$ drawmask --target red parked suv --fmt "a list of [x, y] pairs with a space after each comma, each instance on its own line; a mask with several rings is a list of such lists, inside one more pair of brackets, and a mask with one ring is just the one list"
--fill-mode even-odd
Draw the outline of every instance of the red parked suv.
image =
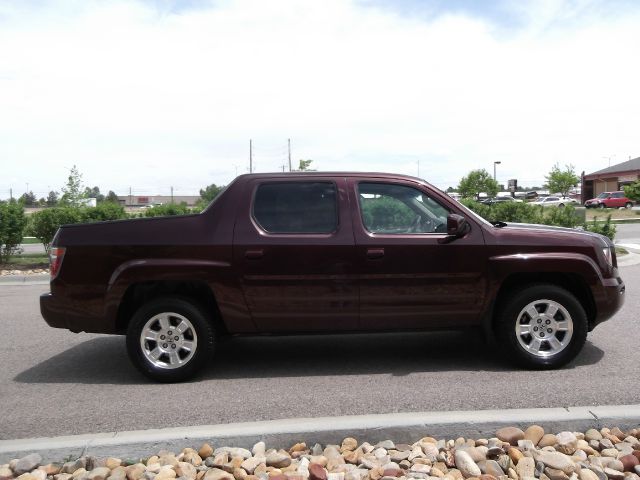
[[598, 195], [596, 198], [585, 201], [585, 208], [621, 208], [619, 207], [631, 208], [633, 205], [633, 201], [626, 197], [624, 191], [619, 191], [615, 192], [604, 192]]

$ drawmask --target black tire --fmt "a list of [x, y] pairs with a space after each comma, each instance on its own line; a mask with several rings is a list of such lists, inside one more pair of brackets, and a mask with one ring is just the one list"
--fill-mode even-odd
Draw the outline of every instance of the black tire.
[[631, 209], [633, 205], [632, 204], [631, 202], [627, 202], [625, 205], [626, 210], [627, 209]]
[[603, 209], [605, 208], [605, 204], [601, 203], [599, 205], [598, 203], [598, 208]]
[[[185, 381], [195, 376], [212, 357], [214, 350], [215, 336], [213, 327], [208, 316], [200, 306], [189, 299], [180, 297], [171, 296], [152, 300], [140, 307], [133, 316], [128, 327], [126, 343], [129, 357], [138, 370], [146, 376], [156, 381], [165, 383]], [[148, 339], [149, 335], [154, 336], [157, 330], [157, 340]], [[153, 364], [153, 352], [159, 356]], [[168, 326], [169, 330], [161, 326], [161, 320]], [[147, 332], [146, 339], [142, 339], [143, 330]], [[179, 330], [185, 326], [189, 327], [183, 333]], [[176, 336], [169, 338], [167, 332]]]
[[565, 205], [562, 203], [561, 202], [558, 206], [558, 208], [563, 208]]
[[[552, 369], [560, 367], [574, 359], [584, 346], [588, 330], [588, 320], [584, 309], [576, 297], [563, 288], [549, 284], [533, 284], [514, 292], [497, 313], [496, 334], [500, 344], [519, 365], [531, 369]], [[523, 310], [530, 305], [541, 315], [534, 320]], [[547, 317], [551, 305], [559, 309], [553, 318]], [[552, 336], [556, 343], [566, 343], [560, 350], [551, 344]], [[565, 322], [573, 328], [571, 332], [562, 328]], [[531, 335], [521, 333], [528, 325], [531, 331]], [[541, 345], [537, 353], [528, 350], [525, 346], [535, 351], [535, 345]], [[544, 324], [548, 319], [550, 324]], [[533, 330], [537, 328], [535, 336]], [[539, 325], [538, 320], [543, 320]], [[540, 338], [546, 334], [546, 338]]]

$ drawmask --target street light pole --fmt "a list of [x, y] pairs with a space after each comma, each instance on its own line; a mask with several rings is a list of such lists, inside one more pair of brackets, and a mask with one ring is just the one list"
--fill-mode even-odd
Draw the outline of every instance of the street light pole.
[[493, 168], [494, 166], [494, 172], [493, 176], [495, 182], [496, 179], [496, 166], [497, 164], [501, 164], [501, 161], [494, 161], [493, 164], [494, 162]]

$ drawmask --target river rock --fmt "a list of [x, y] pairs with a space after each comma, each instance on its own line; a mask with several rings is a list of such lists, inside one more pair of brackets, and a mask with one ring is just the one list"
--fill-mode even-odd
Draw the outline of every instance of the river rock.
[[592, 471], [590, 469], [586, 468], [582, 468], [579, 473], [579, 479], [582, 480], [599, 480], [598, 476]]
[[511, 447], [512, 448], [508, 448], [507, 453], [510, 458], [514, 464], [515, 466], [522, 459], [524, 455], [523, 454], [519, 449]]
[[571, 455], [575, 452], [577, 445], [578, 438], [572, 432], [564, 431], [556, 434], [556, 450], [567, 455]]
[[462, 450], [456, 450], [454, 456], [455, 460], [455, 464], [457, 468], [462, 474], [465, 478], [474, 477], [478, 477], [482, 474], [479, 468], [473, 460], [468, 453]]
[[88, 480], [106, 480], [106, 479], [110, 474], [111, 470], [107, 467], [97, 467], [89, 472], [87, 476]]
[[540, 461], [545, 464], [545, 466], [562, 471], [567, 474], [573, 473], [576, 469], [575, 463], [566, 455], [559, 452], [537, 451], [532, 453], [536, 461]]
[[539, 441], [537, 447], [542, 448], [547, 447], [555, 445], [556, 441], [556, 436], [553, 434], [545, 434]]
[[327, 473], [323, 466], [319, 464], [315, 463], [311, 463], [308, 468], [309, 474], [309, 480], [327, 480]]
[[0, 480], [10, 480], [14, 478], [13, 471], [7, 466], [3, 466], [1, 467], [0, 468]]
[[568, 480], [569, 476], [564, 472], [563, 471], [547, 467], [544, 472], [550, 480]]
[[179, 462], [175, 468], [175, 472], [178, 476], [187, 478], [190, 480], [195, 480], [197, 475], [197, 471], [196, 467], [192, 464], [188, 462]]
[[520, 478], [530, 478], [535, 476], [535, 460], [530, 457], [523, 457], [517, 462], [515, 471]]
[[15, 465], [14, 469], [15, 475], [21, 475], [25, 473], [30, 472], [39, 466], [42, 461], [42, 457], [36, 453], [34, 453], [21, 458]]
[[126, 467], [125, 471], [127, 479], [130, 480], [138, 480], [142, 477], [144, 473], [146, 468], [144, 464], [139, 463]]
[[604, 472], [609, 479], [612, 480], [623, 480], [625, 477], [624, 473], [610, 468], [606, 468], [605, 467]]
[[232, 474], [229, 473], [224, 470], [217, 468], [211, 468], [205, 473], [204, 480], [235, 480]]
[[204, 443], [200, 448], [198, 451], [199, 456], [203, 459], [205, 459], [213, 455], [214, 449], [208, 443]]
[[632, 454], [628, 454], [630, 455], [625, 455], [619, 458], [619, 459], [623, 466], [623, 470], [627, 472], [632, 472], [634, 471], [634, 467], [640, 464], [640, 460], [635, 456]]
[[513, 446], [516, 446], [518, 441], [524, 438], [524, 432], [520, 429], [516, 427], [504, 427], [496, 431], [496, 437], [501, 440], [508, 443]]
[[607, 468], [613, 469], [617, 471], [623, 472], [624, 471], [624, 467], [623, 463], [619, 460], [615, 459], [613, 459], [607, 463]]
[[525, 430], [524, 435], [524, 439], [529, 440], [536, 446], [540, 440], [544, 435], [544, 430], [541, 426], [537, 425], [531, 425]]

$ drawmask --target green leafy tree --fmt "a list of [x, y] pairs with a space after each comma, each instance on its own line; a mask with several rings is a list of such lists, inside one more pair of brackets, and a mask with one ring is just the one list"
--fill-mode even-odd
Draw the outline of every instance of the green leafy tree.
[[50, 249], [50, 245], [56, 232], [61, 225], [79, 223], [82, 221], [82, 210], [79, 208], [65, 206], [49, 208], [35, 213], [31, 215], [30, 233], [41, 240], [48, 254]]
[[58, 195], [58, 193], [54, 191], [50, 191], [47, 197], [46, 201], [46, 205], [50, 207], [56, 206], [59, 200]]
[[27, 221], [22, 204], [14, 200], [7, 203], [0, 203], [0, 263], [7, 263], [11, 256], [21, 251], [20, 246]]
[[560, 193], [564, 196], [567, 196], [569, 191], [579, 183], [580, 179], [579, 177], [575, 172], [573, 165], [565, 165], [565, 169], [561, 170], [558, 164], [555, 164], [550, 173], [545, 178], [547, 182], [544, 186], [551, 192], [556, 192]]
[[82, 201], [85, 197], [86, 199], [85, 192], [82, 187], [82, 175], [74, 164], [70, 171], [66, 185], [62, 189], [63, 194], [60, 199], [60, 203], [65, 206], [77, 207], [82, 205]]
[[628, 198], [637, 202], [640, 201], [640, 180], [632, 184], [625, 186], [624, 185], [624, 190], [625, 194]]
[[310, 167], [313, 160], [309, 159], [305, 160], [300, 158], [299, 162], [298, 171], [309, 171], [313, 170]]
[[484, 168], [472, 171], [466, 176], [461, 179], [457, 189], [460, 194], [465, 198], [474, 198], [479, 199], [480, 193], [484, 192], [491, 197], [495, 196], [499, 190], [499, 185]]
[[95, 186], [92, 188], [86, 187], [83, 196], [86, 198], [95, 198], [97, 203], [100, 203], [104, 201], [105, 197], [104, 195], [100, 193], [100, 191], [99, 187]]
[[105, 198], [105, 201], [108, 202], [115, 203], [119, 204], [119, 200], [117, 194], [114, 192], [110, 190]]
[[23, 194], [18, 201], [23, 205], [27, 207], [32, 207], [36, 206], [37, 202], [37, 199], [35, 195], [32, 191]]
[[225, 186], [218, 186], [215, 184], [211, 184], [204, 188], [199, 191], [202, 200], [208, 204], [215, 198], [224, 190]]

